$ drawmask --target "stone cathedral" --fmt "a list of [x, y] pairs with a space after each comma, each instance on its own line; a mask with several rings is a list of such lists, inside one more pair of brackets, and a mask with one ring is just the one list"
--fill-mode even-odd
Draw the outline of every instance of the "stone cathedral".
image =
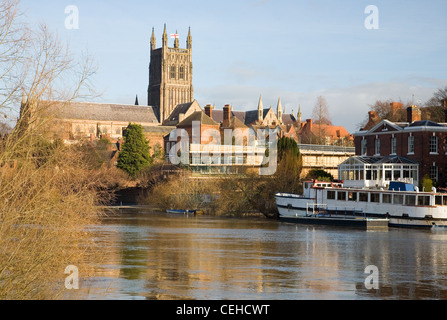
[[177, 105], [193, 101], [193, 80], [192, 49], [192, 43], [191, 30], [189, 30], [186, 42], [186, 50], [179, 47], [178, 33], [169, 36], [175, 38], [173, 47], [168, 47], [168, 37], [165, 24], [162, 39], [162, 44], [161, 48], [156, 48], [156, 37], [152, 28], [149, 74], [148, 101], [148, 106], [153, 106], [161, 124], [168, 118]]

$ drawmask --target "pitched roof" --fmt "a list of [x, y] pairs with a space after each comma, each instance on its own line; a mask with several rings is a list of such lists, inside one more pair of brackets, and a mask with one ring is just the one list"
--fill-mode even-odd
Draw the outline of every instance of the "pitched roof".
[[159, 124], [158, 119], [154, 107], [150, 106], [125, 105], [102, 103], [80, 102], [73, 102], [51, 101], [49, 109], [53, 112], [57, 118], [64, 119], [89, 120], [100, 121], [134, 122], [137, 123], [150, 123]]
[[163, 123], [166, 124], [170, 125], [174, 125], [179, 122], [180, 116], [181, 113], [186, 114], [191, 107], [195, 104], [197, 108], [201, 108], [196, 100], [194, 100], [194, 101], [181, 104], [178, 104], [174, 109], [169, 116]]
[[[343, 137], [350, 136], [348, 132], [344, 127], [340, 126], [336, 126], [325, 124], [321, 124], [321, 132], [326, 136], [339, 137]], [[320, 130], [320, 125], [318, 124], [313, 123], [310, 130], [309, 126], [307, 124], [303, 127], [302, 134], [304, 130], [305, 133], [311, 133], [315, 135], [318, 135]]]
[[398, 156], [375, 156], [371, 157], [365, 156], [353, 156], [343, 162], [343, 164], [346, 163], [352, 163], [352, 161], [354, 161], [358, 163], [371, 164], [392, 164], [390, 163], [399, 164], [417, 164], [419, 163], [415, 161], [404, 157]]
[[227, 128], [235, 129], [238, 128], [248, 128], [244, 123], [235, 116], [232, 116], [230, 120], [230, 123], [228, 127], [224, 127]]
[[412, 127], [426, 126], [427, 127], [446, 127], [443, 125], [432, 121], [426, 120], [422, 120], [420, 121], [416, 121], [410, 124], [409, 126]]
[[293, 114], [282, 114], [282, 122], [287, 125], [290, 124], [294, 124], [297, 120]]
[[[212, 113], [212, 119], [218, 123], [224, 122], [223, 121], [223, 110], [214, 110], [213, 108]], [[246, 112], [242, 111], [235, 111], [231, 110], [231, 116], [234, 117], [238, 118], [242, 123], [245, 123]]]
[[200, 111], [196, 111], [177, 125], [177, 127], [183, 128], [192, 126], [192, 122], [194, 121], [198, 121], [202, 124], [210, 125], [214, 125], [218, 126], [219, 124], [205, 114], [204, 112]]

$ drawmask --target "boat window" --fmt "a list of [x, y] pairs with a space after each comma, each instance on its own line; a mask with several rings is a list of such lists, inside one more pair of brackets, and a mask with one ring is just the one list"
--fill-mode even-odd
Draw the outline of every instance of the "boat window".
[[356, 201], [357, 199], [357, 193], [355, 192], [348, 192], [348, 200], [351, 201]]
[[368, 193], [361, 193], [363, 192], [359, 193], [359, 201], [364, 202], [368, 202]]
[[390, 194], [383, 194], [382, 197], [382, 202], [385, 203], [392, 203], [392, 195]]
[[394, 195], [394, 202], [392, 203], [397, 204], [403, 204], [403, 195]]
[[414, 195], [406, 195], [405, 198], [405, 205], [413, 206], [416, 205], [416, 196]]
[[430, 204], [430, 196], [418, 196], [418, 205], [421, 206], [429, 206]]
[[378, 193], [371, 193], [370, 198], [370, 202], [372, 202], [379, 203], [380, 201], [380, 194]]
[[346, 199], [346, 192], [338, 191], [337, 194], [337, 198], [338, 200], [342, 200], [345, 201]]
[[435, 204], [438, 205], [443, 205], [442, 196], [438, 195], [440, 196], [436, 195], [438, 196], [435, 196]]
[[327, 191], [327, 199], [330, 200], [335, 200], [335, 191]]

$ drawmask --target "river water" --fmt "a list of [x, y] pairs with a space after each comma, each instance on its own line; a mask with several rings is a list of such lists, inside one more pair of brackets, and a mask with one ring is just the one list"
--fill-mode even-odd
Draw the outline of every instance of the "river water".
[[225, 299], [244, 300], [354, 299], [447, 299], [447, 232], [435, 232], [430, 230], [392, 229], [385, 231], [370, 231], [324, 226], [310, 226], [284, 223], [265, 219], [243, 219], [202, 216], [188, 216], [140, 211], [115, 215], [104, 218], [102, 224], [91, 228], [98, 246], [104, 250], [105, 256], [100, 264], [94, 265], [94, 277], [80, 281], [79, 290], [67, 293], [69, 298], [72, 293], [76, 299], [157, 299], [168, 300], [175, 299], [220, 300]]

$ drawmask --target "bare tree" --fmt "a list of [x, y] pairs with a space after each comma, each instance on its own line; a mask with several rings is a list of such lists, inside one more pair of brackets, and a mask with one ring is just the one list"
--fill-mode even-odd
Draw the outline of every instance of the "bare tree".
[[323, 139], [325, 135], [325, 131], [324, 126], [327, 125], [331, 125], [330, 115], [329, 113], [328, 104], [326, 100], [323, 96], [319, 96], [315, 105], [312, 112], [312, 118], [314, 121], [318, 126], [318, 134], [317, 136], [318, 140], [318, 144], [323, 144]]
[[447, 87], [443, 88], [444, 89], [439, 88], [433, 95], [425, 104], [426, 107], [443, 107], [443, 101], [446, 101], [447, 99]]
[[37, 28], [29, 28], [20, 13], [18, 0], [1, 0], [0, 5], [0, 115], [8, 118], [21, 104], [20, 119], [8, 137], [0, 142], [0, 299], [34, 299], [55, 298], [54, 294], [63, 290], [63, 286], [54, 285], [64, 278], [64, 270], [67, 265], [82, 265], [84, 260], [83, 253], [93, 244], [86, 235], [85, 227], [96, 221], [99, 211], [97, 206], [102, 203], [99, 188], [101, 177], [88, 169], [78, 153], [60, 143], [45, 138], [46, 127], [51, 119], [49, 109], [54, 106], [47, 101], [69, 101], [83, 94], [85, 88], [89, 89], [89, 80], [94, 72], [90, 59], [74, 60], [69, 51], [43, 24]]

